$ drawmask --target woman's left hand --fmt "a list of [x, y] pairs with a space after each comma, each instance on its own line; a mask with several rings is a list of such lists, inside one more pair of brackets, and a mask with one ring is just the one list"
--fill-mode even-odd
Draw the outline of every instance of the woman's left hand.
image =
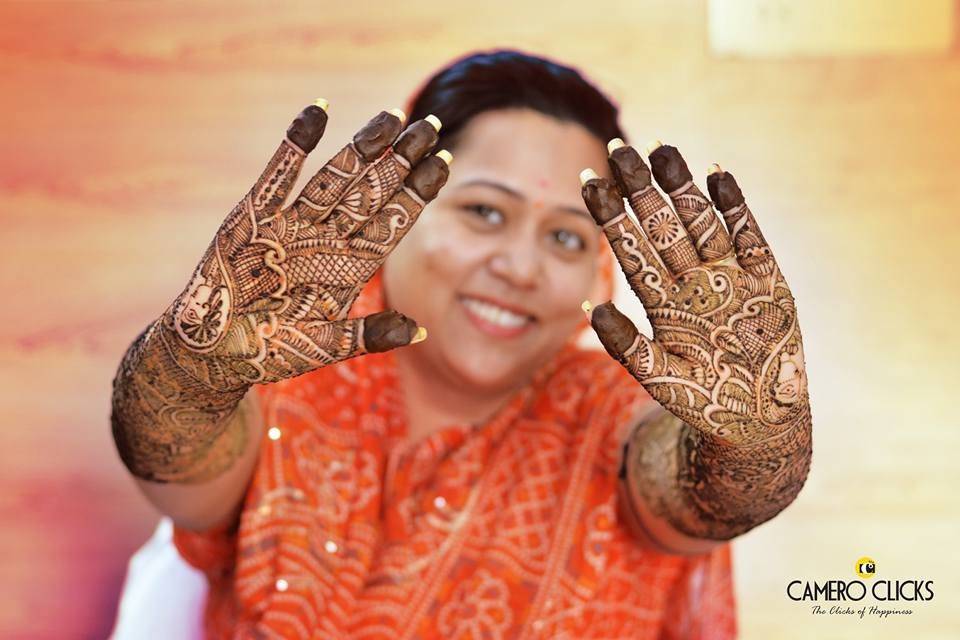
[[[809, 424], [809, 406], [801, 336], [792, 294], [733, 176], [714, 165], [707, 178], [709, 193], [722, 214], [726, 227], [694, 182], [683, 158], [673, 146], [658, 146], [648, 155], [656, 181], [673, 203], [673, 208], [651, 182], [651, 172], [638, 153], [618, 140], [611, 143], [610, 165], [615, 179], [615, 185], [587, 170], [582, 176], [584, 200], [596, 221], [601, 225], [632, 288], [644, 306], [653, 329], [653, 339], [640, 334], [632, 322], [609, 302], [593, 308], [591, 322], [606, 350], [621, 362], [658, 402], [689, 426], [735, 446], [757, 444], [800, 424]], [[640, 225], [624, 211], [623, 196], [627, 197]]]

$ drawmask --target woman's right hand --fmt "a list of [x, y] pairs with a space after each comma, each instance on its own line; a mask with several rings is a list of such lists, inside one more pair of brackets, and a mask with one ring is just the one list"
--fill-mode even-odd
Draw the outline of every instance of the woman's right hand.
[[282, 208], [308, 153], [316, 147], [327, 123], [326, 103], [319, 100], [299, 113], [256, 184], [224, 221], [193, 274], [190, 283], [164, 314], [162, 325], [178, 348], [177, 363], [215, 390], [230, 391], [300, 375], [311, 370], [369, 352], [383, 351], [410, 343], [420, 331], [414, 321], [393, 310], [349, 320], [347, 314], [361, 289], [415, 222], [425, 204], [436, 196], [448, 177], [449, 153], [427, 154], [437, 142], [440, 122], [432, 117], [412, 123], [404, 132], [401, 111], [380, 112], [308, 182], [291, 206]]

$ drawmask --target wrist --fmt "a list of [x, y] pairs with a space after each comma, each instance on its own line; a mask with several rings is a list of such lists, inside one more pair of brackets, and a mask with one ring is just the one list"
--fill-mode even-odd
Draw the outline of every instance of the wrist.
[[203, 381], [204, 363], [181, 350], [161, 318], [150, 325], [133, 343], [124, 356], [113, 382], [111, 421], [114, 439], [121, 459], [132, 474], [140, 478], [162, 482], [181, 477], [190, 470], [202, 464], [205, 452], [210, 449], [231, 419], [250, 384], [227, 389], [216, 389]]
[[[766, 431], [766, 439], [756, 436], [738, 441], [693, 427], [665, 411], [661, 416], [646, 422], [634, 431], [624, 448], [624, 465], [621, 469], [633, 489], [652, 513], [664, 519], [679, 532], [700, 539], [727, 540], [741, 534], [773, 517], [787, 506], [800, 491], [809, 469], [811, 445], [809, 413], [805, 412], [784, 428]], [[750, 429], [759, 430], [763, 425], [749, 424]]]
[[789, 505], [800, 492], [809, 471], [812, 453], [811, 424], [808, 409], [787, 424], [773, 426], [756, 423], [743, 426], [751, 437], [735, 439], [717, 436], [692, 429], [687, 431], [678, 446], [678, 483], [696, 514], [701, 527], [726, 539], [739, 535], [772, 518]]

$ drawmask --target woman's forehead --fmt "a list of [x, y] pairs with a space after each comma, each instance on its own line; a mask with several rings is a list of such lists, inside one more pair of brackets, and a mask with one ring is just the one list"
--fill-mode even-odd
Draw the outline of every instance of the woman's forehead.
[[580, 201], [579, 172], [588, 165], [602, 175], [606, 168], [606, 152], [603, 143], [580, 124], [564, 121], [527, 109], [512, 109], [482, 113], [471, 120], [460, 133], [455, 151], [455, 159], [451, 168], [450, 187], [474, 185], [485, 181], [499, 183], [526, 196], [542, 198], [546, 196], [545, 191], [570, 205], [571, 198]]
[[606, 141], [602, 141], [579, 123], [563, 120], [529, 109], [506, 109], [485, 112], [473, 117], [458, 134], [456, 149], [458, 155], [481, 161], [492, 157], [503, 161], [511, 157], [537, 156], [551, 164], [571, 163], [577, 165], [587, 161], [606, 158]]

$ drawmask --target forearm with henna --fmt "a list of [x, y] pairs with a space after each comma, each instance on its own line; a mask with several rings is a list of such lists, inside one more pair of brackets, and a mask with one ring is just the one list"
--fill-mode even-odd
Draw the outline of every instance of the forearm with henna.
[[325, 105], [312, 105], [300, 113], [256, 184], [224, 221], [197, 267], [189, 284], [162, 316], [143, 332], [124, 355], [114, 382], [112, 428], [121, 459], [135, 476], [157, 482], [203, 482], [219, 476], [245, 451], [247, 434], [242, 420], [232, 419], [239, 402], [252, 385], [275, 382], [353, 357], [409, 344], [419, 334], [416, 322], [392, 310], [363, 318], [346, 318], [360, 290], [447, 180], [449, 156], [427, 156], [438, 138], [439, 121], [419, 120], [403, 130], [402, 113], [381, 112], [310, 180], [290, 207], [281, 208], [307, 155], [318, 143], [327, 122]]
[[631, 485], [654, 514], [669, 521], [677, 530], [696, 538], [723, 540], [735, 537], [774, 517], [794, 500], [802, 487], [810, 466], [811, 450], [809, 417], [771, 442], [761, 442], [753, 445], [733, 446], [721, 438], [706, 435], [667, 412], [662, 412], [633, 431], [625, 447], [622, 474], [631, 480]]
[[[645, 307], [653, 329], [653, 339], [640, 334], [632, 322], [608, 302], [592, 310], [592, 324], [607, 351], [627, 369], [667, 411], [636, 428], [625, 450], [625, 470], [632, 489], [652, 513], [668, 521], [676, 530], [697, 538], [719, 540], [732, 538], [775, 516], [795, 499], [806, 478], [811, 462], [811, 420], [801, 337], [793, 296], [732, 175], [717, 168], [707, 179], [711, 197], [718, 206], [725, 225], [692, 180], [691, 173], [675, 148], [661, 145], [650, 154], [653, 175], [672, 203], [672, 208], [652, 184], [650, 171], [634, 149], [622, 145], [611, 151], [610, 162], [616, 185], [597, 177], [584, 183], [584, 200], [606, 234], [630, 284]], [[638, 222], [626, 213], [622, 198], [627, 197]]]

